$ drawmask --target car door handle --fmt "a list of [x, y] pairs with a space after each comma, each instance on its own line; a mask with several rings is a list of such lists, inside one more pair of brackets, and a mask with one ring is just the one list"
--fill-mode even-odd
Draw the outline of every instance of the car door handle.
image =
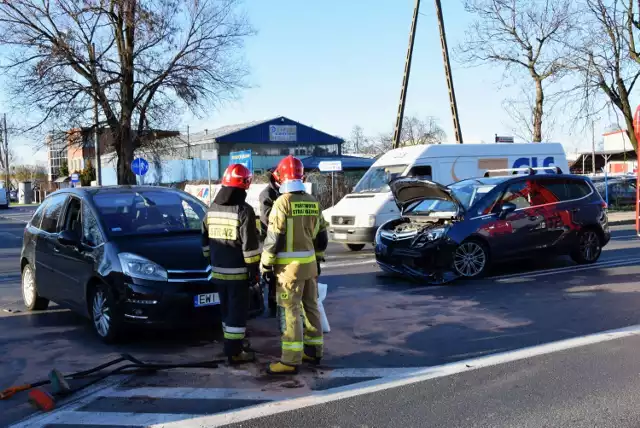
[[53, 251], [56, 253], [60, 253], [60, 249], [56, 247], [53, 247]]
[[538, 219], [538, 216], [535, 216], [531, 215], [530, 217], [529, 215], [529, 220], [534, 221]]

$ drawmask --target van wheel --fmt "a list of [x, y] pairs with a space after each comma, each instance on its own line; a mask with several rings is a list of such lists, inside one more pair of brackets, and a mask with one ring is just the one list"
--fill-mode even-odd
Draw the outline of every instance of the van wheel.
[[468, 240], [461, 243], [456, 249], [453, 256], [453, 268], [458, 275], [465, 278], [479, 278], [483, 276], [488, 269], [489, 263], [489, 252], [487, 246], [482, 242], [478, 240]]
[[98, 284], [93, 289], [91, 293], [90, 306], [90, 312], [93, 328], [103, 342], [108, 343], [112, 343], [116, 342], [120, 335], [120, 321], [114, 311], [113, 297], [106, 285]]
[[352, 251], [361, 251], [365, 246], [365, 244], [346, 244], [347, 248]]
[[601, 254], [602, 248], [601, 238], [595, 229], [587, 229], [580, 232], [578, 236], [576, 248], [571, 252], [571, 257], [577, 264], [591, 264], [596, 262], [599, 258]]
[[34, 311], [47, 309], [50, 300], [39, 296], [37, 290], [34, 269], [27, 263], [22, 272], [22, 289], [23, 301], [28, 310]]

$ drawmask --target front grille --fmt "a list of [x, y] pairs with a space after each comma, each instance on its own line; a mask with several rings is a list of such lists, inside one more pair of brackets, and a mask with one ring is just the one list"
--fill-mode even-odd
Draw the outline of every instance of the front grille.
[[206, 269], [198, 270], [168, 270], [168, 282], [207, 282], [210, 280], [211, 272], [211, 268], [209, 265]]
[[345, 226], [351, 226], [355, 225], [355, 217], [353, 216], [332, 216], [331, 219], [331, 223], [332, 225]]

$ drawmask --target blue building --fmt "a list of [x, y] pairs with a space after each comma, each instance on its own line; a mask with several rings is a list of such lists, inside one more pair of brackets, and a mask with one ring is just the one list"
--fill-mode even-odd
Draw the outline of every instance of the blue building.
[[[211, 178], [217, 180], [228, 165], [233, 152], [250, 151], [254, 174], [260, 174], [275, 167], [283, 157], [292, 154], [302, 159], [309, 158], [337, 158], [341, 156], [343, 139], [282, 116], [272, 119], [222, 127], [193, 134], [182, 134], [178, 137], [170, 138], [154, 150], [140, 150], [135, 155], [148, 159], [150, 166], [149, 171], [143, 180], [147, 184], [173, 183], [191, 180], [207, 180], [209, 161], [203, 158], [211, 158]], [[104, 185], [116, 184], [115, 159], [103, 156], [102, 181]]]

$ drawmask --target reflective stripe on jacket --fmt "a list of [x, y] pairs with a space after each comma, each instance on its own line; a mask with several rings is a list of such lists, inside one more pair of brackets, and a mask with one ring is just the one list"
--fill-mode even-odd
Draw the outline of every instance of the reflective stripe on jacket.
[[256, 224], [256, 218], [253, 208], [245, 202], [239, 205], [220, 205], [212, 202], [202, 226], [202, 238], [204, 255], [209, 257], [211, 266], [211, 275], [213, 279], [224, 280], [243, 280], [249, 278], [249, 272], [255, 272], [260, 259], [261, 252], [259, 248], [258, 235]]
[[325, 222], [318, 202], [313, 196], [303, 192], [282, 194], [275, 202], [270, 214], [267, 235], [264, 242], [261, 263], [266, 266], [276, 265], [289, 279], [309, 279], [317, 276], [316, 254], [322, 258], [328, 242]]

